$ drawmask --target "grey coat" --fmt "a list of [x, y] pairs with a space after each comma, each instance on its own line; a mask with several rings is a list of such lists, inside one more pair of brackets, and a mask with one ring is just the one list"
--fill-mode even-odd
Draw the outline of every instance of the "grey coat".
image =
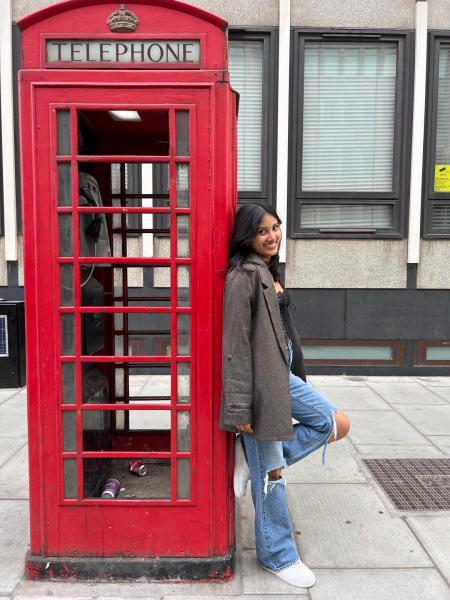
[[[260, 440], [288, 440], [293, 438], [293, 433], [289, 387], [289, 368], [285, 336], [283, 330], [278, 300], [272, 277], [264, 261], [253, 252], [240, 267], [228, 273], [225, 283], [223, 333], [223, 363], [222, 374], [223, 384], [220, 428], [230, 431], [237, 431], [233, 425], [251, 423], [256, 438]], [[287, 334], [293, 343], [293, 359], [291, 371], [306, 381], [300, 341], [290, 310]]]

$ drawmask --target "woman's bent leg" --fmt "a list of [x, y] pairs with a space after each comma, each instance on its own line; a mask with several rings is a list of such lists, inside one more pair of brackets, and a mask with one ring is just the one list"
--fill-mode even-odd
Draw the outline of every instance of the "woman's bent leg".
[[251, 485], [252, 497], [255, 509], [255, 527], [256, 551], [258, 559], [263, 566], [273, 571], [279, 571], [299, 561], [299, 556], [292, 535], [292, 528], [285, 491], [285, 481], [283, 477], [276, 480], [269, 480], [268, 473], [286, 465], [283, 455], [281, 442], [261, 441], [248, 434], [244, 434], [243, 438], [246, 454], [251, 476]]
[[294, 440], [282, 442], [284, 456], [288, 465], [293, 464], [319, 448], [323, 446], [325, 451], [326, 444], [335, 431], [336, 423], [333, 415], [338, 411], [338, 407], [332, 403], [310, 385], [295, 375], [290, 373], [289, 383], [293, 418], [299, 422], [294, 425]]

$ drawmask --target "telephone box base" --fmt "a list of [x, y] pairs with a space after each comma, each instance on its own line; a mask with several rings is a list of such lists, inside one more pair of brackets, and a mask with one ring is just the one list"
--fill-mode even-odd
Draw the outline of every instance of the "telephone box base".
[[234, 565], [235, 549], [226, 555], [207, 558], [198, 557], [192, 558], [129, 558], [111, 557], [107, 558], [93, 557], [54, 557], [34, 556], [27, 552], [25, 563], [25, 572], [28, 579], [36, 580], [59, 581], [63, 580], [128, 581], [147, 579], [147, 581], [171, 581], [222, 582], [231, 578], [234, 573]]

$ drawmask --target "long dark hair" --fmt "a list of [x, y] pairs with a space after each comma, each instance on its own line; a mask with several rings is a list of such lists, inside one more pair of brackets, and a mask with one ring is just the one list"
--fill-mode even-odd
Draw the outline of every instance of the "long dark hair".
[[[280, 226], [282, 222], [276, 211], [271, 205], [260, 203], [244, 204], [237, 210], [232, 236], [229, 245], [229, 263], [228, 268], [230, 271], [241, 266], [244, 261], [252, 251], [251, 247], [251, 243], [257, 235], [258, 228], [263, 216], [267, 213], [276, 218]], [[272, 257], [267, 265], [275, 281], [279, 281], [280, 277], [279, 262], [279, 253]]]

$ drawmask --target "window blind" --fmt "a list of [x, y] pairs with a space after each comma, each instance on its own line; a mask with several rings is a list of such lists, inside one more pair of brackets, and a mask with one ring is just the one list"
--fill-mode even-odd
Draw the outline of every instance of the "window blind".
[[302, 166], [302, 191], [390, 192], [393, 188], [393, 163], [397, 61], [397, 45], [393, 43], [350, 43], [305, 42]]
[[262, 187], [262, 146], [263, 124], [263, 41], [230, 41], [229, 48], [229, 67], [232, 86], [240, 93], [238, 124], [238, 191], [260, 191]]
[[437, 119], [436, 136], [436, 146], [435, 163], [441, 165], [450, 165], [450, 46], [441, 45], [439, 53], [439, 71], [438, 94]]
[[450, 229], [450, 205], [434, 205], [432, 208], [432, 229]]
[[316, 205], [304, 204], [301, 207], [301, 228], [325, 228], [344, 227], [367, 228], [386, 228], [393, 226], [393, 209], [392, 205], [377, 205], [373, 204], [357, 205], [331, 204]]

